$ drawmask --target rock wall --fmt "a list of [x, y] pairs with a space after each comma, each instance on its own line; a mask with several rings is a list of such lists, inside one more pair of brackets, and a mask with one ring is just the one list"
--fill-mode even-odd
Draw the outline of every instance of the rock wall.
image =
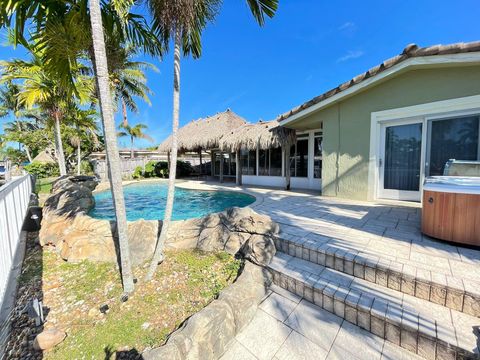
[[[116, 226], [114, 221], [94, 219], [86, 214], [96, 205], [92, 193], [97, 184], [92, 177], [80, 176], [61, 177], [53, 184], [52, 193], [44, 204], [42, 226], [39, 237], [41, 245], [53, 246], [63, 259], [72, 262], [85, 260], [113, 262], [117, 260]], [[171, 222], [165, 248], [178, 249], [190, 249], [197, 248], [204, 251], [216, 251], [223, 250], [231, 254], [240, 256], [260, 265], [268, 264], [276, 252], [273, 239], [279, 232], [279, 226], [267, 216], [258, 214], [249, 208], [230, 208], [223, 212], [212, 214], [202, 218]], [[162, 222], [156, 221], [137, 220], [128, 224], [128, 233], [132, 264], [137, 265], [143, 263], [153, 255]]]

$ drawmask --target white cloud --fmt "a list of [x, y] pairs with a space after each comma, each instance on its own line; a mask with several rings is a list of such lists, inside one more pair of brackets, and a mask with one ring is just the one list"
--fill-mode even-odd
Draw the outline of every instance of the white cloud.
[[348, 21], [344, 23], [337, 29], [341, 31], [349, 30], [351, 31], [355, 29], [356, 27], [355, 23], [353, 22]]
[[357, 50], [353, 51], [348, 51], [347, 54], [337, 59], [337, 62], [342, 62], [358, 58], [364, 55], [364, 51], [360, 50]]

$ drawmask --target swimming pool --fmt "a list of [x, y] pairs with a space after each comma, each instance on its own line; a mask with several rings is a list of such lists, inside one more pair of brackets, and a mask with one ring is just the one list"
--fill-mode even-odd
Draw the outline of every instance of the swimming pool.
[[[181, 220], [205, 216], [210, 213], [223, 211], [230, 206], [244, 207], [250, 205], [255, 201], [255, 197], [240, 192], [222, 191], [204, 191], [176, 188], [173, 215], [172, 220]], [[141, 183], [124, 186], [124, 192], [127, 214], [127, 220], [132, 221], [140, 219], [151, 220], [159, 220], [163, 219], [167, 195], [167, 182], [153, 182], [151, 183]], [[99, 219], [114, 220], [115, 216], [110, 191], [105, 191], [94, 194], [96, 203], [95, 208], [90, 211], [88, 215]]]

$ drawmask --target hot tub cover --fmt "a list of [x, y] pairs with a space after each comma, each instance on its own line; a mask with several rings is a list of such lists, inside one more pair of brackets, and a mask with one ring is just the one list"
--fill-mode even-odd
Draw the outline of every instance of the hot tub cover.
[[426, 177], [423, 188], [424, 191], [431, 191], [452, 193], [473, 194], [480, 195], [480, 177], [471, 177], [449, 176], [433, 176], [431, 177]]

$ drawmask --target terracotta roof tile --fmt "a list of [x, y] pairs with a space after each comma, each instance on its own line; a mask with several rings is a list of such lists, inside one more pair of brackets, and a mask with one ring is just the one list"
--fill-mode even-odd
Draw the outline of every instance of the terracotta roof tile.
[[303, 110], [316, 104], [361, 82], [384, 71], [389, 68], [402, 62], [409, 58], [440, 55], [474, 52], [480, 51], [480, 41], [474, 41], [476, 42], [450, 44], [444, 45], [436, 45], [420, 48], [415, 44], [409, 44], [403, 49], [402, 53], [384, 61], [383, 63], [375, 66], [363, 73], [356, 76], [352, 79], [341, 84], [335, 88], [331, 89], [324, 93], [308, 101], [303, 104], [292, 109], [285, 113], [278, 116], [276, 120], [281, 121], [286, 119], [298, 113]]

